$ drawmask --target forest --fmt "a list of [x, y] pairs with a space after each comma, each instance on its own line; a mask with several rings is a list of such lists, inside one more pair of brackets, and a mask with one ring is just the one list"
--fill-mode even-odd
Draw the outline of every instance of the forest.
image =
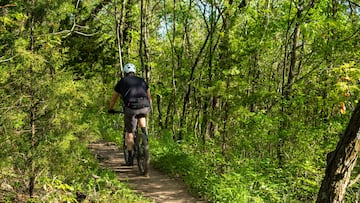
[[[360, 1], [354, 0], [127, 0], [0, 0], [0, 202], [80, 202], [78, 194], [84, 194], [93, 202], [141, 202], [146, 201], [132, 192], [126, 185], [118, 180], [114, 172], [100, 168], [98, 161], [87, 147], [89, 143], [99, 140], [109, 140], [122, 147], [122, 117], [106, 113], [114, 86], [123, 75], [123, 65], [130, 62], [136, 65], [138, 72], [149, 84], [153, 99], [152, 111], [148, 118], [151, 161], [152, 165], [170, 176], [181, 177], [191, 192], [209, 202], [360, 202], [360, 165], [356, 162], [360, 148], [360, 103]], [[115, 108], [121, 109], [121, 102]]]

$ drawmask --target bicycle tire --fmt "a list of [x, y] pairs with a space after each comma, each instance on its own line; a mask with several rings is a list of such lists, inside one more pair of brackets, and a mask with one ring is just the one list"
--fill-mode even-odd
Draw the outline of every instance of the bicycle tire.
[[129, 154], [126, 146], [126, 142], [125, 139], [126, 135], [124, 132], [123, 139], [123, 148], [124, 158], [125, 164], [128, 164], [129, 158]]
[[148, 176], [149, 174], [149, 147], [148, 143], [147, 138], [144, 134], [143, 136], [141, 144], [139, 139], [137, 139], [136, 145], [138, 150], [137, 151], [137, 161], [139, 173], [142, 175]]
[[123, 150], [124, 156], [125, 165], [126, 164], [128, 164], [129, 160], [129, 154], [127, 148], [126, 150], [126, 145]]

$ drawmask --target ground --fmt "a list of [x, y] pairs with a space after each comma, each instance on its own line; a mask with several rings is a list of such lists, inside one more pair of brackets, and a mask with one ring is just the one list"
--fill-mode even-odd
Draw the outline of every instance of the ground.
[[151, 167], [150, 168], [150, 176], [146, 177], [138, 175], [138, 170], [136, 164], [131, 167], [127, 166], [123, 166], [124, 162], [123, 153], [116, 144], [111, 142], [99, 141], [100, 142], [91, 143], [89, 147], [99, 158], [101, 166], [112, 170], [117, 173], [120, 181], [127, 183], [132, 190], [141, 195], [152, 200], [157, 203], [196, 203], [205, 202], [195, 198], [189, 194], [183, 182], [180, 180], [172, 178]]

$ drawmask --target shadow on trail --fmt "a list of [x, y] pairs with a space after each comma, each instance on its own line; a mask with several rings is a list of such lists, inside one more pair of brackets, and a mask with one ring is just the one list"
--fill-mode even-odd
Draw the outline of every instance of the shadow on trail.
[[198, 200], [190, 195], [187, 191], [184, 183], [178, 180], [173, 179], [151, 167], [150, 168], [150, 176], [148, 177], [138, 175], [138, 170], [136, 161], [134, 162], [134, 166], [123, 166], [124, 162], [125, 164], [123, 153], [115, 143], [103, 141], [99, 141], [94, 143], [89, 144], [89, 149], [96, 155], [99, 160], [101, 166], [105, 168], [111, 169], [117, 173], [120, 181], [127, 183], [131, 189], [137, 193], [154, 201], [160, 203], [199, 203], [205, 201]]

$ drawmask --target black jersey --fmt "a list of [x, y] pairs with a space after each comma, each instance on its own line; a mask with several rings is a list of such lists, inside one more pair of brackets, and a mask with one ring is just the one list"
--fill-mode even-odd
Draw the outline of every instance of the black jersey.
[[[147, 96], [148, 85], [147, 84], [142, 78], [135, 76], [127, 76], [123, 78], [116, 84], [114, 90], [117, 92], [121, 95], [125, 105], [132, 108], [137, 108], [133, 106], [130, 105], [141, 105], [142, 107], [149, 106], [149, 102]], [[142, 101], [145, 100], [145, 104], [137, 104]]]

